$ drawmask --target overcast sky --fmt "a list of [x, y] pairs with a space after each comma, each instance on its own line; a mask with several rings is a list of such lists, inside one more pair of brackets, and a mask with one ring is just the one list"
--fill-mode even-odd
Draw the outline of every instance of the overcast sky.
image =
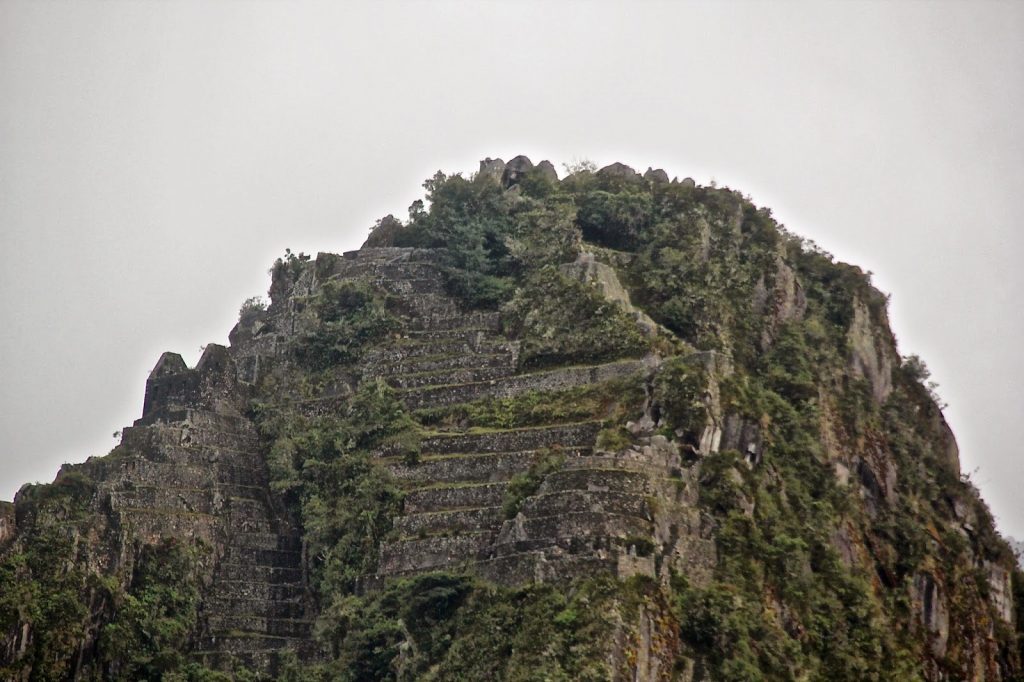
[[1021, 311], [1024, 189], [1024, 2], [539, 3], [520, 1], [486, 3], [0, 2], [0, 368], [0, 499], [11, 499], [22, 482], [51, 480], [60, 464], [106, 453], [115, 443], [110, 434], [140, 416], [145, 378], [162, 350], [178, 351], [192, 364], [207, 342], [226, 343], [241, 301], [268, 289], [267, 268], [287, 247], [312, 253], [358, 248], [374, 220], [389, 212], [401, 217], [435, 170], [472, 172], [483, 156], [544, 158], [663, 167], [672, 175], [727, 185], [770, 207], [787, 227], [875, 274], [876, 285], [892, 295], [891, 316], [902, 354], [920, 353], [932, 370], [961, 447], [963, 468], [982, 489], [1004, 531], [1024, 538], [1024, 480], [1017, 450], [1024, 442], [1024, 316]]

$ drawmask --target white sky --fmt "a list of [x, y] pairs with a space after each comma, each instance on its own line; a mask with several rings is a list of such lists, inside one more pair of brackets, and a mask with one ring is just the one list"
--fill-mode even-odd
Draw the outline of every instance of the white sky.
[[1005, 532], [1024, 538], [1024, 478], [1016, 450], [1024, 441], [1024, 315], [1020, 314], [1024, 166], [1024, 2], [859, 2], [698, 3], [608, 2], [375, 3], [189, 2], [0, 2], [0, 246], [7, 259], [0, 273], [0, 498], [10, 499], [22, 482], [51, 480], [60, 464], [109, 451], [112, 433], [140, 415], [145, 377], [162, 350], [175, 350], [193, 363], [205, 342], [225, 343], [241, 301], [268, 288], [267, 267], [287, 247], [312, 252], [357, 249], [375, 219], [390, 212], [402, 217], [434, 170], [472, 172], [483, 156], [548, 158], [557, 164], [587, 157], [600, 165], [618, 161], [730, 186], [769, 206], [787, 227], [874, 273], [877, 286], [894, 295], [890, 313], [903, 353], [920, 353], [932, 369], [960, 444], [964, 469], [982, 489]]

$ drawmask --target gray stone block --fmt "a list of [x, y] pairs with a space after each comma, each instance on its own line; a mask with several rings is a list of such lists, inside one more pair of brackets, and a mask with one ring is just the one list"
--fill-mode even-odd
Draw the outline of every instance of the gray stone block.
[[410, 514], [414, 513], [433, 512], [449, 509], [500, 506], [503, 500], [507, 484], [503, 482], [466, 485], [467, 484], [426, 488], [407, 492], [404, 501], [405, 512]]

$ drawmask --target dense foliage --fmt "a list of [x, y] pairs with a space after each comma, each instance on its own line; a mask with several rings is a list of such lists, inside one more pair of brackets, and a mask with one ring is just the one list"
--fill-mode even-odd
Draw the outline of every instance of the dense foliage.
[[366, 283], [333, 280], [325, 283], [310, 303], [311, 310], [315, 316], [315, 326], [301, 335], [294, 347], [295, 358], [308, 369], [321, 370], [339, 365], [350, 365], [357, 360], [363, 350], [395, 328], [397, 320], [386, 310], [385, 297]]
[[621, 583], [608, 579], [584, 579], [567, 588], [543, 583], [515, 589], [499, 588], [464, 576], [434, 573], [393, 582], [383, 591], [364, 598], [350, 597], [334, 605], [333, 627], [324, 633], [332, 654], [332, 661], [316, 666], [294, 663], [281, 679], [303, 682], [375, 680], [422, 680], [597, 681], [611, 679], [616, 662], [605, 659], [605, 643], [615, 630], [617, 617], [635, 618], [641, 606], [660, 600], [655, 586], [644, 580]]
[[99, 647], [108, 680], [166, 680], [176, 672], [184, 679], [182, 672], [187, 666], [185, 652], [195, 625], [199, 596], [196, 555], [204, 550], [186, 548], [171, 538], [154, 545], [148, 545], [141, 548], [127, 592], [115, 594], [112, 619], [100, 631]]
[[568, 277], [551, 264], [529, 276], [504, 308], [506, 326], [511, 334], [524, 339], [519, 363], [526, 368], [563, 364], [581, 364], [641, 355], [650, 349], [651, 343], [618, 303], [606, 300], [593, 286]]
[[298, 508], [311, 560], [311, 582], [325, 603], [335, 595], [351, 592], [359, 576], [372, 572], [376, 559], [376, 548], [391, 529], [391, 518], [401, 510], [401, 493], [373, 457], [375, 449], [388, 448], [408, 454], [416, 452], [416, 427], [390, 389], [381, 381], [365, 382], [345, 405], [342, 413], [306, 414], [297, 406], [257, 406], [257, 417], [264, 435], [270, 443], [269, 463], [272, 489], [281, 494], [288, 506]]

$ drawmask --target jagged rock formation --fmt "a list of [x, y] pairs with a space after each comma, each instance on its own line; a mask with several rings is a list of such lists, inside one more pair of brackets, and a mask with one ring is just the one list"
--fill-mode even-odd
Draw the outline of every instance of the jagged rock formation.
[[858, 271], [806, 248], [737, 195], [617, 164], [559, 179], [550, 162], [484, 160], [473, 181], [439, 175], [427, 183], [432, 210], [414, 203], [409, 224], [386, 216], [358, 252], [280, 258], [273, 270], [269, 306], [246, 303], [227, 347], [209, 345], [194, 369], [173, 352], [161, 355], [147, 382], [143, 413], [110, 455], [63, 468], [52, 486], [28, 486], [0, 510], [0, 579], [25, 587], [0, 595], [0, 671], [12, 679], [218, 679], [214, 670], [305, 679], [505, 679], [529, 669], [560, 679], [706, 680], [711, 679], [1013, 679], [1019, 672], [1015, 567], [980, 499], [960, 482], [957, 445], [930, 393], [896, 351], [881, 297]]

